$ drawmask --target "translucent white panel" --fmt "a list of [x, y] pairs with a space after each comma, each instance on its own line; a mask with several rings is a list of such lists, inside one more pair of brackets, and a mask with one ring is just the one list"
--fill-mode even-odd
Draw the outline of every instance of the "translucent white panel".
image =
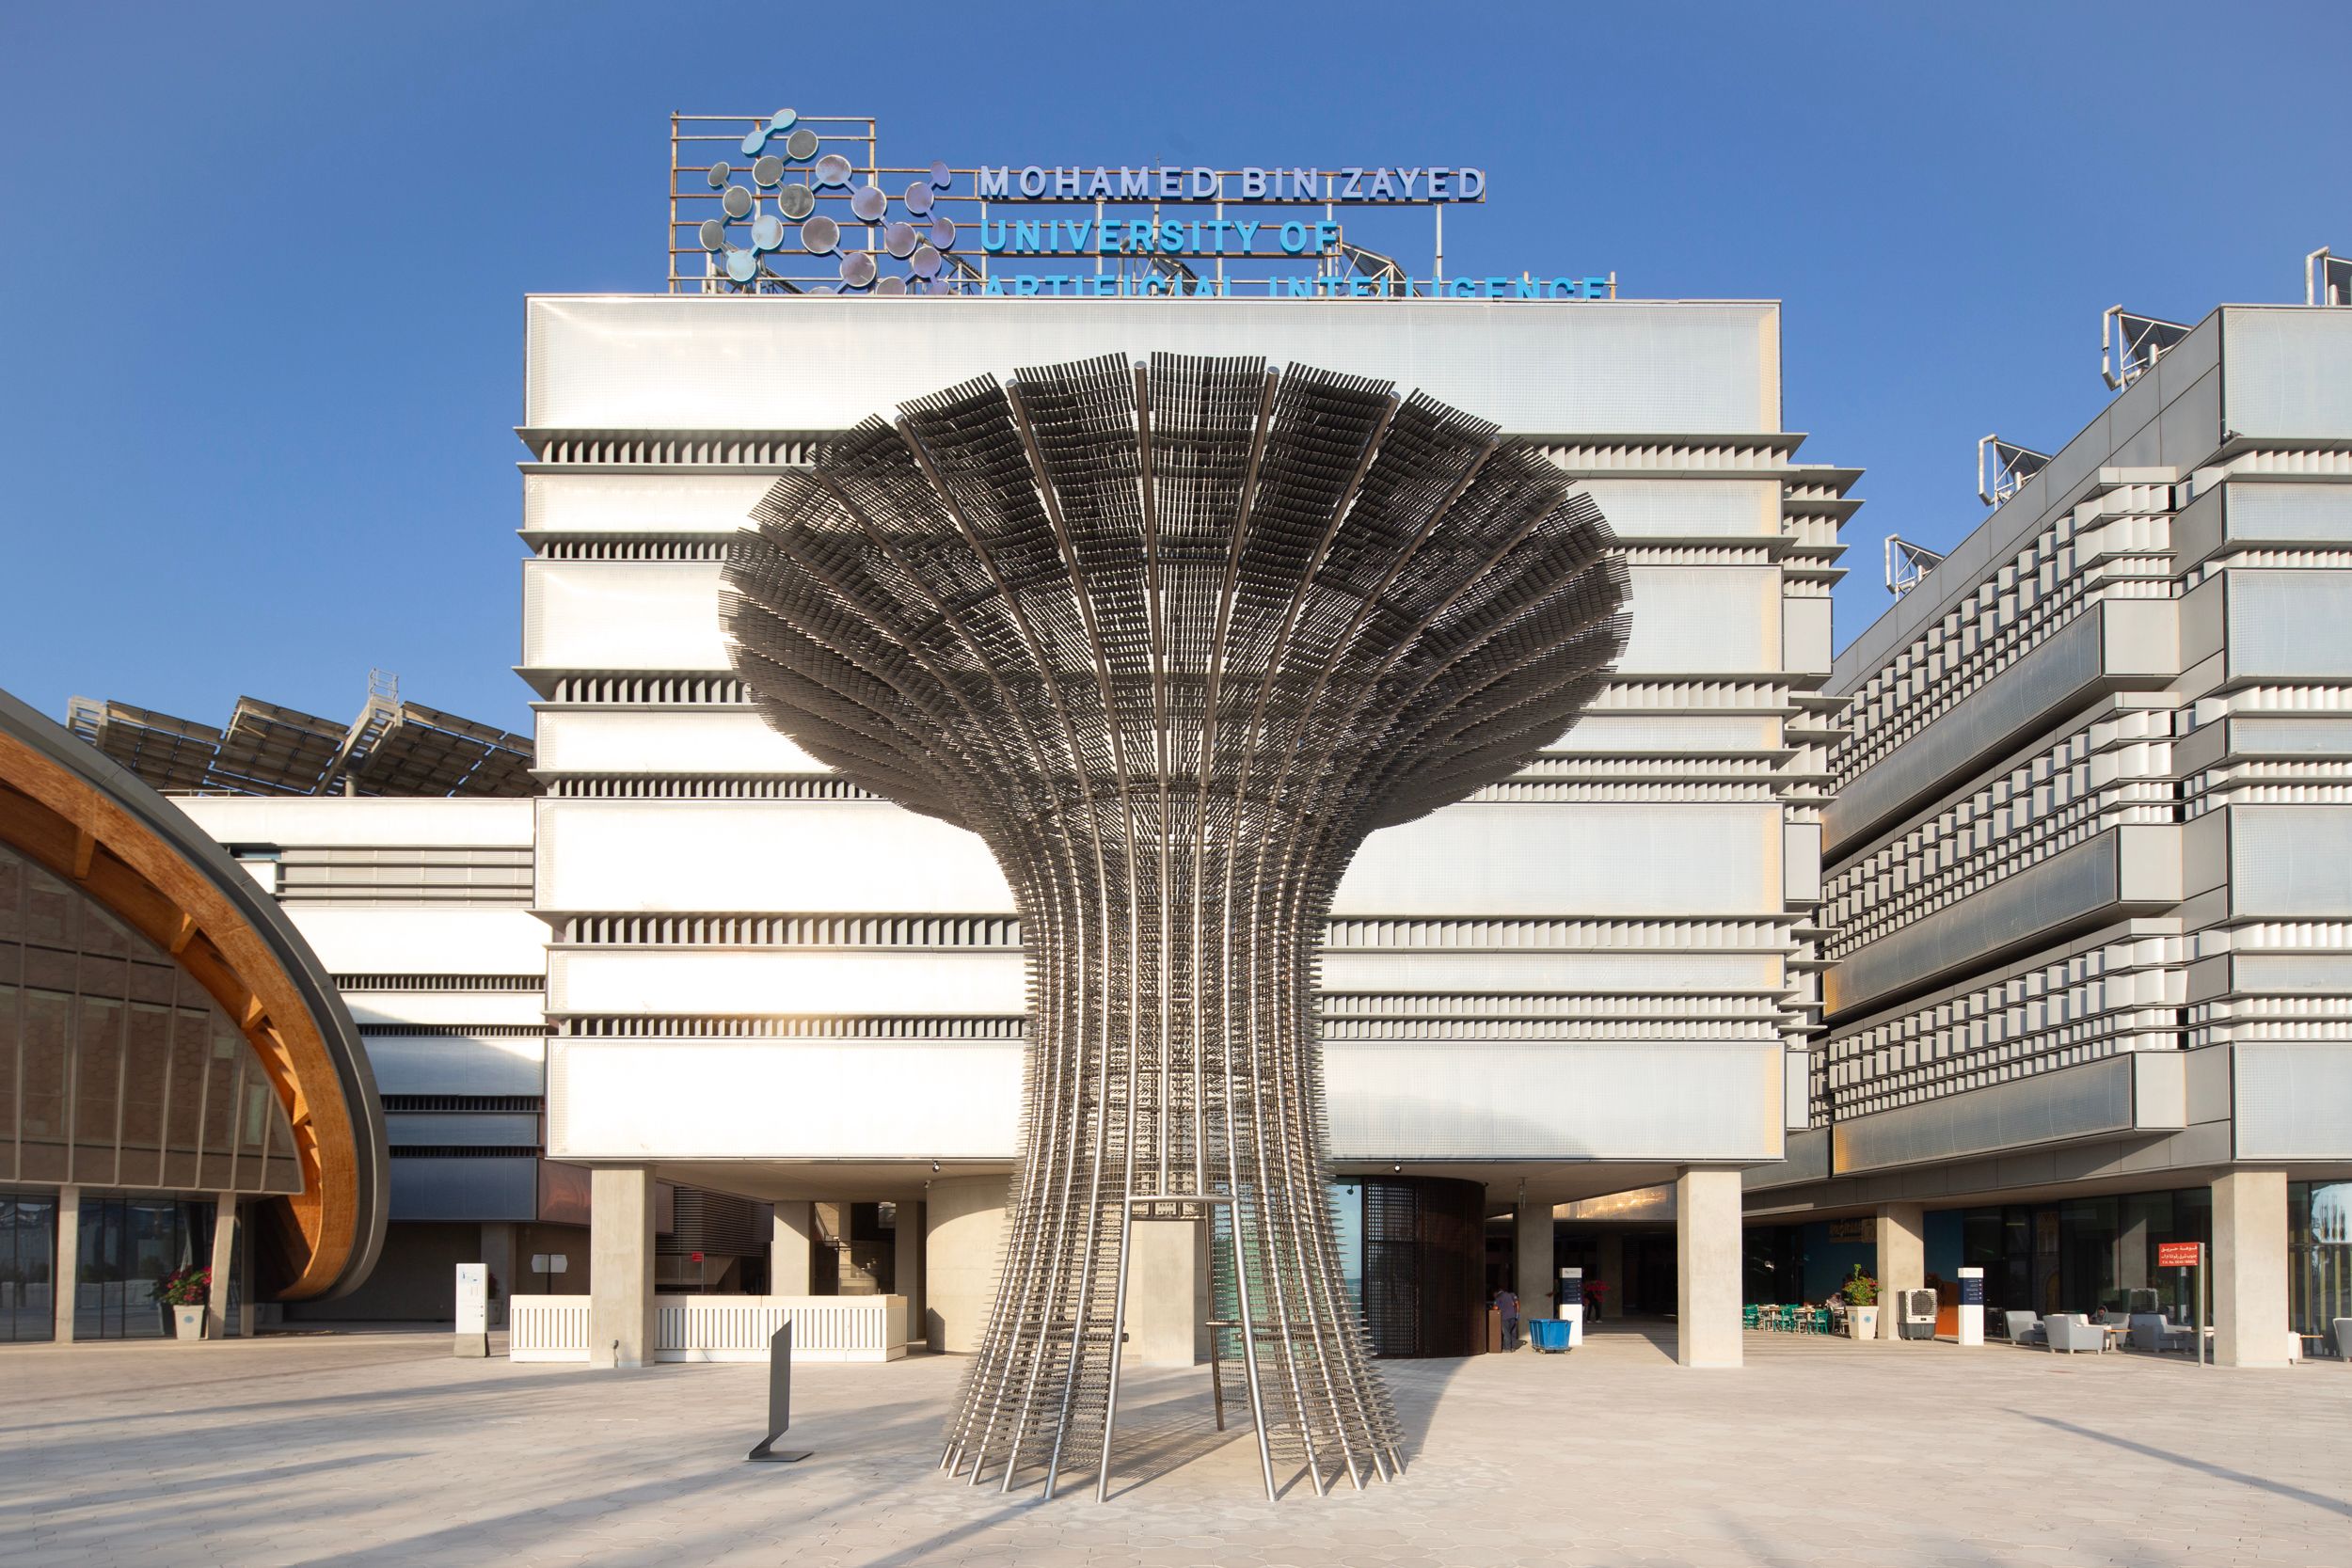
[[2352, 955], [2242, 953], [2232, 956], [2233, 977], [2234, 985], [2249, 991], [2352, 991]]
[[2131, 1057], [2122, 1056], [1950, 1095], [1930, 1101], [1837, 1122], [1832, 1129], [1836, 1171], [1851, 1172], [1924, 1164], [2127, 1131], [2136, 1126]]
[[543, 1091], [546, 1039], [535, 1037], [470, 1037], [448, 1036], [371, 1035], [363, 1041], [380, 1095], [540, 1095]]
[[545, 1024], [544, 996], [538, 991], [352, 991], [343, 992], [343, 1000], [356, 1022], [363, 1024], [416, 1024], [437, 1026], [540, 1026]]
[[2230, 745], [2233, 752], [2260, 755], [2340, 754], [2352, 753], [2352, 717], [2267, 718], [2233, 718], [2230, 723]]
[[1777, 1160], [1783, 1140], [1782, 1049], [1776, 1044], [1570, 1042], [1523, 1045], [1454, 1046], [1333, 1044], [1324, 1051], [1334, 1160], [1545, 1159]]
[[332, 797], [287, 799], [205, 796], [175, 798], [175, 802], [215, 839], [225, 844], [290, 847], [327, 846], [407, 847], [529, 847], [532, 838], [532, 802], [528, 800], [478, 800]]
[[652, 671], [726, 671], [729, 666], [717, 607], [722, 567], [718, 562], [641, 562], [532, 561], [524, 562], [523, 665], [533, 669]]
[[1476, 994], [1485, 993], [1576, 993], [1592, 991], [1777, 990], [1783, 982], [1781, 958], [1768, 955], [1651, 953], [1595, 954], [1538, 953], [1457, 953], [1394, 949], [1326, 953], [1321, 968], [1321, 990], [1326, 992]]
[[2226, 409], [2222, 422], [2229, 431], [2244, 436], [2312, 438], [2352, 436], [2352, 310], [2232, 307], [2223, 312]]
[[2305, 916], [2352, 916], [2352, 806], [2236, 806], [2230, 810], [2232, 912], [2236, 915]]
[[1558, 752], [1618, 754], [1692, 752], [1709, 754], [1778, 749], [1781, 744], [1781, 720], [1772, 717], [1693, 715], [1587, 715], [1548, 750]]
[[976, 834], [881, 802], [628, 801], [549, 800], [543, 805], [538, 884], [542, 908], [568, 911], [629, 911], [1010, 913], [1012, 898], [993, 860]]
[[878, 309], [872, 301], [818, 296], [536, 297], [528, 303], [527, 423], [538, 428], [829, 431], [975, 375], [1108, 354], [1255, 355], [1399, 382], [1496, 421], [1512, 434], [1772, 432], [1779, 429], [1778, 306], [1764, 302], [1334, 302], [1197, 299], [896, 300]]
[[1018, 1045], [846, 1041], [562, 1040], [553, 1042], [549, 1064], [549, 1155], [558, 1158], [1009, 1158], [1016, 1151], [1022, 1058]]
[[1598, 914], [1647, 916], [1780, 911], [1781, 815], [1770, 804], [1614, 804], [1538, 805], [1470, 803], [1371, 835], [1341, 883], [1334, 909], [1342, 914]]
[[696, 474], [532, 474], [524, 476], [523, 526], [526, 531], [556, 533], [612, 532], [725, 532], [748, 526], [751, 509], [773, 483], [773, 475]]
[[2244, 1042], [2233, 1048], [2236, 1158], [2243, 1159], [2340, 1160], [2352, 1158], [2352, 1046], [2338, 1041]]
[[541, 768], [572, 773], [716, 774], [812, 773], [831, 771], [754, 712], [707, 709], [683, 710], [642, 709], [608, 710], [549, 709], [538, 713], [535, 753]]
[[523, 974], [544, 973], [548, 927], [525, 909], [341, 907], [298, 904], [287, 912], [330, 974]]
[[757, 950], [674, 950], [658, 948], [557, 953], [550, 970], [549, 1012], [652, 1015], [745, 1014], [932, 1016], [1007, 1016], [1026, 1013], [1025, 967], [1018, 952], [832, 952]]
[[2226, 491], [2228, 531], [2233, 539], [2289, 542], [2352, 542], [2352, 483], [2289, 483], [2232, 481]]
[[2260, 570], [2240, 568], [2228, 572], [2228, 666], [2232, 677], [2312, 675], [2352, 676], [2352, 639], [2343, 632], [2352, 622], [2352, 571], [2312, 569]]
[[1615, 669], [1627, 674], [1714, 673], [1774, 671], [1780, 668], [1782, 618], [1778, 570], [1771, 567], [1635, 566], [1630, 569], [1630, 631], [1628, 647]]
[[1613, 531], [1622, 538], [1771, 538], [1780, 531], [1780, 483], [1774, 480], [1616, 479], [1587, 478], [1579, 482], [1600, 508]]

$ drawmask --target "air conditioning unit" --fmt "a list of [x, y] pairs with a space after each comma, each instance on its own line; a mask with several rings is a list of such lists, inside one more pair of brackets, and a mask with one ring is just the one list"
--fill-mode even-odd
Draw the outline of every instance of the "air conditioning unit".
[[1931, 1339], [1934, 1338], [1938, 1301], [1937, 1292], [1931, 1289], [1899, 1291], [1894, 1293], [1899, 1337], [1905, 1339]]

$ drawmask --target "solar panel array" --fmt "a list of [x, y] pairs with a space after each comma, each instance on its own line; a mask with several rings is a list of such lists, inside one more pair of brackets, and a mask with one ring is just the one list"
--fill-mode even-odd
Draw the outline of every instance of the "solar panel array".
[[1032, 1030], [1018, 1175], [1000, 1291], [941, 1465], [1010, 1490], [1021, 1474], [1091, 1468], [1099, 1497], [1109, 1486], [1134, 1223], [1192, 1219], [1209, 1237], [1215, 1300], [1230, 1303], [1267, 1494], [1278, 1455], [1325, 1486], [1395, 1471], [1399, 1430], [1336, 1256], [1312, 983], [1317, 940], [1338, 879], [1367, 832], [1447, 804], [1515, 771], [1570, 726], [1624, 645], [1627, 573], [1599, 511], [1550, 464], [1483, 421], [1382, 382], [1253, 359], [1112, 356], [965, 383], [847, 432], [815, 469], [780, 478], [730, 557], [723, 606], [736, 668], [770, 721], [865, 787], [980, 833], [1012, 885], [1030, 955]]
[[170, 792], [259, 796], [310, 796], [345, 793], [397, 797], [518, 797], [538, 794], [530, 739], [393, 696], [372, 695], [358, 721], [345, 723], [241, 695], [226, 730], [111, 701], [72, 698], [68, 724], [73, 733], [157, 789]]

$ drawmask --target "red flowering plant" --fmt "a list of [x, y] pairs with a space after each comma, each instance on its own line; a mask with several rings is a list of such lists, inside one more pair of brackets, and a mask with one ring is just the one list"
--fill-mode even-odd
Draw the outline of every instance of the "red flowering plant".
[[152, 1285], [152, 1299], [164, 1305], [173, 1307], [199, 1307], [207, 1304], [211, 1286], [211, 1268], [189, 1265], [164, 1276]]

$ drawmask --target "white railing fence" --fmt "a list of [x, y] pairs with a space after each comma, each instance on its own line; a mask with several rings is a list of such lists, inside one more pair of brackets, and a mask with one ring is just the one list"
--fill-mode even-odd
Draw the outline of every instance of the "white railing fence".
[[[794, 1362], [881, 1362], [900, 1359], [906, 1354], [906, 1300], [901, 1296], [763, 1297], [715, 1295], [656, 1295], [654, 1360], [660, 1362], [766, 1362], [772, 1335], [789, 1319], [794, 1327]], [[527, 1295], [509, 1298], [509, 1355], [515, 1361], [585, 1361], [589, 1358], [590, 1298], [585, 1295]]]

